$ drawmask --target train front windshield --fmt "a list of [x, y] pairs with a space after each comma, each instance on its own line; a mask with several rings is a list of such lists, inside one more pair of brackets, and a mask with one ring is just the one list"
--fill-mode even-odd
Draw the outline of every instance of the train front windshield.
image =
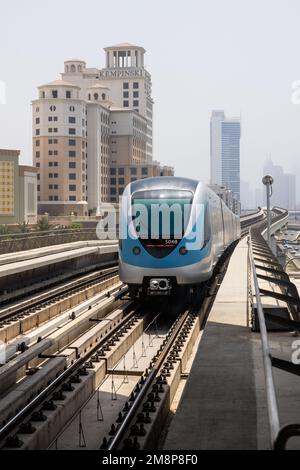
[[180, 241], [184, 235], [189, 218], [193, 199], [193, 192], [182, 190], [149, 190], [147, 191], [139, 191], [134, 194], [132, 198], [132, 217], [135, 230], [144, 248], [155, 257], [164, 257], [172, 251]]

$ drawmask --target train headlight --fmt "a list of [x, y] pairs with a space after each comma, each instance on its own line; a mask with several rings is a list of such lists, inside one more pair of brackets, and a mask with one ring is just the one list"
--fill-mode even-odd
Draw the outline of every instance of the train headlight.
[[132, 251], [133, 251], [134, 256], [135, 255], [139, 255], [141, 251], [140, 247], [136, 246], [135, 246]]
[[186, 247], [184, 247], [184, 246], [180, 248], [179, 251], [180, 254], [183, 255], [187, 254], [188, 251]]

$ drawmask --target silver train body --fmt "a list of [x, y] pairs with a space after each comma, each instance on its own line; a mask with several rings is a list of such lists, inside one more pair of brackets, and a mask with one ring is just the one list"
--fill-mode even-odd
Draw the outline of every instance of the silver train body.
[[[120, 232], [119, 275], [121, 280], [129, 285], [133, 297], [142, 292], [147, 295], [154, 295], [170, 294], [172, 290], [181, 285], [192, 286], [205, 282], [212, 276], [214, 267], [222, 254], [229, 246], [241, 236], [240, 219], [224, 203], [214, 192], [201, 182], [191, 179], [175, 177], [155, 177], [136, 181], [129, 184], [125, 189], [122, 200], [120, 212]], [[172, 218], [172, 226], [169, 233], [165, 234], [164, 229], [163, 210], [158, 223], [150, 222], [151, 228], [147, 227], [141, 235], [141, 226], [136, 223], [140, 213], [137, 209], [142, 203], [149, 209], [155, 207], [156, 215], [159, 207], [170, 208], [168, 216]], [[182, 231], [176, 229], [176, 224], [180, 220], [180, 212], [178, 208], [182, 208]], [[169, 215], [178, 209], [176, 222], [175, 216]]]

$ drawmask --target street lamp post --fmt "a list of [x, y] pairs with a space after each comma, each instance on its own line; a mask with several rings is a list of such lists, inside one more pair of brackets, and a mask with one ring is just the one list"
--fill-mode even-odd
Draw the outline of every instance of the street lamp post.
[[262, 179], [263, 184], [266, 186], [266, 192], [267, 212], [267, 239], [269, 247], [271, 248], [271, 236], [270, 232], [271, 222], [270, 199], [272, 195], [272, 185], [274, 181], [273, 177], [270, 175], [265, 175]]

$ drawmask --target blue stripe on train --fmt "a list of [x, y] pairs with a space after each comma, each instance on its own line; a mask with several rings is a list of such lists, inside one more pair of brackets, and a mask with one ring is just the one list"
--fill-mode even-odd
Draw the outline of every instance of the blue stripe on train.
[[[200, 262], [201, 260], [209, 255], [211, 248], [211, 240], [201, 249], [189, 250], [185, 255], [181, 255], [179, 252], [180, 247], [187, 245], [190, 241], [184, 238], [181, 240], [171, 253], [163, 258], [156, 258], [149, 254], [139, 241], [140, 240], [128, 238], [122, 241], [122, 251], [120, 255], [122, 262], [135, 266], [150, 268], [168, 268], [181, 267], [194, 264]], [[141, 249], [140, 255], [134, 255], [132, 251], [135, 246], [139, 246]]]

